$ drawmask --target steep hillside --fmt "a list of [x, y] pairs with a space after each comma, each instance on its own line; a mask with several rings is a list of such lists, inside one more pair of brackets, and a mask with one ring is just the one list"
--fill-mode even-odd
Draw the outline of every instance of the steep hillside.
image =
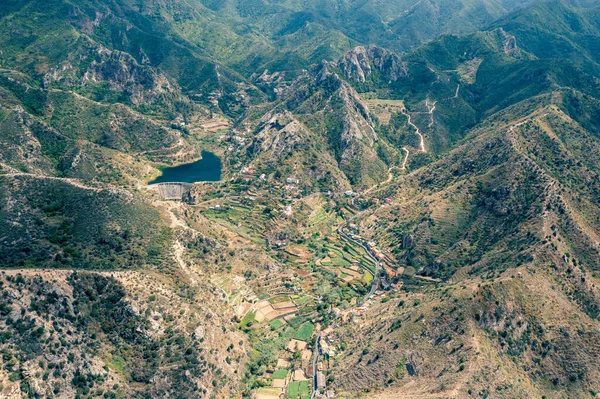
[[225, 331], [226, 320], [222, 320], [206, 303], [200, 306], [179, 296], [170, 284], [136, 272], [120, 272], [107, 274], [33, 270], [1, 272], [0, 322], [3, 326], [2, 342], [3, 368], [0, 374], [3, 395], [30, 397], [81, 397], [92, 396], [119, 397], [166, 397], [229, 396], [238, 379], [232, 364], [243, 364], [245, 360], [245, 341], [240, 333]]
[[252, 398], [261, 399], [348, 398], [590, 398], [600, 389], [600, 274], [600, 7], [593, 0], [185, 0], [7, 0], [0, 7], [0, 270], [0, 398]]
[[[382, 140], [374, 129], [375, 124], [367, 105], [352, 86], [335, 72], [331, 72], [329, 63], [325, 62], [315, 66], [300, 76], [281, 92], [271, 111], [258, 122], [251, 116], [245, 123], [255, 127], [256, 135], [248, 151], [249, 158], [257, 160], [268, 155], [275, 164], [266, 170], [271, 170], [274, 165], [282, 166], [281, 162], [288, 163], [292, 157], [295, 165], [303, 165], [305, 169], [314, 165], [316, 169], [306, 175], [318, 181], [319, 187], [325, 190], [348, 186], [365, 187], [382, 180], [387, 176], [388, 167], [383, 152], [393, 153], [395, 150]], [[293, 172], [303, 174], [301, 169], [297, 166]], [[301, 158], [295, 161], [294, 155]], [[285, 173], [291, 172], [288, 167]], [[298, 145], [304, 141], [303, 147]]]
[[[3, 19], [0, 28], [4, 37], [2, 63], [3, 68], [15, 69], [28, 75], [46, 88], [71, 86], [86, 90], [94, 99], [127, 100], [134, 104], [144, 103], [144, 107], [161, 111], [186, 112], [190, 107], [190, 101], [177, 96], [178, 87], [195, 100], [208, 105], [212, 98], [216, 104], [221, 100], [223, 109], [232, 114], [242, 112], [248, 101], [261, 98], [261, 94], [234, 72], [202, 55], [202, 51], [184, 42], [165, 21], [157, 20], [125, 1], [97, 2], [92, 0], [77, 4], [66, 0], [50, 3], [32, 0], [14, 6]], [[58, 39], [49, 40], [50, 36]]]
[[345, 175], [339, 170], [337, 161], [326, 149], [328, 145], [326, 138], [311, 132], [288, 111], [274, 115], [267, 113], [260, 122], [258, 130], [249, 148], [248, 153], [254, 165], [259, 167], [261, 171], [268, 173], [272, 171], [282, 176], [296, 176], [302, 179], [302, 186], [307, 187], [314, 182], [316, 191], [325, 191], [331, 189], [339, 191], [349, 188]]
[[[512, 10], [530, 1], [518, 0], [488, 1], [407, 1], [322, 1], [318, 0], [304, 1], [291, 0], [281, 1], [264, 1], [256, 2], [240, 0], [216, 1], [204, 0], [203, 4], [215, 11], [246, 24], [258, 27], [257, 31], [279, 44], [284, 40], [289, 42], [289, 37], [302, 36], [306, 31], [319, 32], [313, 37], [315, 52], [323, 57], [329, 55], [321, 50], [328, 41], [342, 44], [341, 50], [348, 49], [351, 42], [346, 39], [345, 43], [337, 38], [339, 34], [361, 44], [376, 44], [398, 51], [407, 51], [444, 33], [461, 33], [475, 30], [488, 24]], [[329, 54], [336, 55], [331, 50], [336, 49], [335, 45], [330, 45]]]
[[147, 204], [142, 198], [124, 190], [89, 186], [76, 179], [47, 177], [21, 173], [11, 173], [1, 176], [2, 219], [0, 228], [2, 232], [1, 251], [4, 267], [45, 267], [103, 269], [114, 269], [133, 268], [151, 264], [164, 267], [170, 254], [165, 245], [169, 243], [170, 233], [160, 220], [158, 212]]
[[[597, 371], [593, 366], [600, 294], [597, 288], [599, 239], [598, 211], [595, 156], [598, 139], [564, 111], [577, 94], [565, 90], [512, 106], [478, 127], [459, 146], [443, 159], [372, 195], [392, 197], [395, 205], [379, 208], [360, 219], [361, 234], [390, 250], [396, 269], [388, 272], [410, 292], [371, 311], [357, 333], [342, 327], [339, 337], [348, 345], [342, 358], [335, 359], [335, 385], [350, 394], [366, 388], [376, 390], [398, 386], [374, 397], [392, 397], [401, 393], [410, 397], [464, 397], [493, 393], [497, 397], [528, 397], [533, 392], [548, 397], [561, 397], [566, 391], [570, 397], [587, 397], [596, 384]], [[565, 339], [582, 341], [573, 347]], [[518, 382], [507, 384], [516, 375], [520, 376]], [[582, 353], [569, 348], [585, 348]]]

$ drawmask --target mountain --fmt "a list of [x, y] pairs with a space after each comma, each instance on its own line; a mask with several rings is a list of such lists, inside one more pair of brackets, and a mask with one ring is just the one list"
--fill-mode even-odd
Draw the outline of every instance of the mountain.
[[514, 0], [476, 2], [472, 1], [371, 1], [343, 0], [327, 1], [268, 0], [256, 2], [239, 0], [218, 2], [207, 0], [202, 3], [211, 9], [254, 27], [258, 27], [257, 31], [262, 31], [267, 38], [280, 42], [282, 38], [301, 35], [308, 29], [315, 31], [315, 27], [322, 27], [362, 44], [376, 44], [398, 51], [407, 51], [444, 33], [463, 33], [481, 28], [513, 10], [530, 2]]
[[[593, 56], [580, 52], [582, 59], [572, 59], [562, 51], [548, 51], [548, 47], [537, 47], [540, 40], [574, 37], [582, 30], [593, 31], [594, 9], [583, 12], [558, 2], [546, 4], [495, 23], [489, 32], [461, 38], [449, 37], [425, 46], [420, 53], [433, 65], [460, 74], [462, 96], [483, 120], [437, 161], [397, 180], [395, 184], [371, 192], [369, 196], [392, 198], [392, 206], [370, 209], [355, 221], [362, 237], [389, 251], [391, 279], [403, 285], [407, 293], [377, 306], [360, 318], [359, 329], [354, 325], [340, 328], [335, 337], [345, 349], [333, 362], [333, 385], [344, 398], [372, 391], [372, 397], [464, 397], [490, 395], [500, 397], [555, 397], [568, 392], [569, 397], [587, 397], [594, 389], [596, 374], [593, 358], [572, 349], [585, 347], [594, 354], [598, 316], [597, 265], [598, 242], [595, 151], [599, 139], [589, 120], [598, 116], [597, 81]], [[473, 80], [467, 79], [459, 63], [473, 63], [477, 56], [478, 69]], [[547, 29], [533, 29], [529, 12], [544, 21], [555, 20]], [[504, 37], [506, 41], [490, 47], [489, 37]], [[488, 45], [464, 50], [486, 37]], [[528, 19], [528, 28], [518, 28], [515, 21]], [[454, 59], [443, 54], [467, 56]], [[447, 113], [441, 105], [439, 113]]]
[[[551, 396], [566, 392], [573, 397], [587, 397], [597, 377], [593, 358], [572, 349], [586, 347], [594, 354], [598, 320], [597, 259], [598, 248], [596, 211], [594, 157], [581, 153], [580, 139], [587, 142], [585, 151], [593, 152], [598, 138], [564, 112], [572, 99], [585, 97], [576, 92], [560, 91], [512, 106], [474, 129], [447, 157], [372, 195], [391, 197], [396, 205], [374, 210], [359, 221], [361, 234], [381, 247], [388, 248], [397, 268], [388, 272], [407, 289], [408, 293], [377, 307], [363, 318], [359, 329], [354, 326], [343, 327], [337, 336], [347, 347], [334, 362], [335, 386], [350, 397], [366, 388], [370, 391], [388, 390], [372, 397], [417, 396], [417, 390], [408, 387], [415, 384], [436, 397], [482, 395], [488, 392], [500, 392], [499, 397]], [[516, 380], [509, 385], [505, 381], [509, 375]], [[423, 284], [430, 286], [425, 291], [415, 288]], [[576, 171], [566, 173], [567, 165], [572, 165]], [[505, 367], [489, 367], [497, 362]]]
[[[0, 348], [0, 396], [49, 398], [134, 397], [303, 399], [333, 394], [340, 398], [588, 398], [598, 394], [600, 310], [600, 212], [598, 176], [600, 172], [600, 7], [594, 0], [394, 0], [224, 0], [105, 0], [8, 0], [0, 5]], [[193, 176], [201, 167], [210, 167], [218, 182]], [[166, 170], [181, 181], [151, 185]]]

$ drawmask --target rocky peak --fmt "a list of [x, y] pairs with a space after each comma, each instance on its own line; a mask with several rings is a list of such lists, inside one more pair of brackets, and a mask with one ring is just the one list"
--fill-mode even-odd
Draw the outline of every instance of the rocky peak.
[[279, 156], [285, 151], [289, 151], [305, 139], [307, 135], [304, 127], [295, 119], [291, 113], [285, 111], [281, 113], [267, 113], [262, 119], [259, 124], [259, 131], [254, 139], [250, 149], [253, 154], [269, 152], [275, 156]]
[[338, 60], [337, 65], [348, 79], [354, 80], [360, 82], [365, 82], [368, 77], [375, 71], [380, 72], [385, 79], [391, 81], [396, 81], [402, 77], [406, 77], [408, 73], [403, 61], [396, 55], [390, 51], [376, 46], [359, 46], [346, 53]]
[[521, 52], [517, 44], [516, 37], [507, 33], [504, 29], [500, 28], [498, 31], [498, 35], [499, 35], [503, 43], [503, 50], [505, 54], [511, 56], [515, 58], [521, 58]]
[[134, 57], [127, 53], [115, 50], [110, 50], [95, 42], [86, 36], [82, 36], [73, 49], [72, 53], [68, 55], [67, 59], [44, 75], [44, 85], [47, 89], [55, 84], [71, 87], [84, 86], [95, 83], [103, 82], [107, 83], [112, 91], [126, 93], [133, 104], [155, 103], [163, 92], [177, 93], [178, 88], [174, 87], [165, 76], [150, 66], [139, 64]]

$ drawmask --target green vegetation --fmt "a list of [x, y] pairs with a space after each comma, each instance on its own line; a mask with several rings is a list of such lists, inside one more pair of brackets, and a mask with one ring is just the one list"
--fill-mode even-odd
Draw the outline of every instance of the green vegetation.
[[255, 313], [253, 312], [248, 312], [242, 319], [240, 322], [240, 326], [244, 328], [246, 328], [251, 327], [255, 319]]
[[300, 381], [299, 388], [300, 395], [304, 395], [309, 393], [310, 388], [309, 387], [309, 381]]
[[311, 322], [306, 322], [300, 326], [294, 335], [294, 338], [300, 340], [305, 341], [309, 341], [311, 337], [315, 327], [314, 324], [310, 323]]
[[289, 384], [287, 395], [288, 398], [293, 399], [303, 398], [306, 396], [310, 397], [309, 392], [310, 392], [309, 381], [294, 381]]
[[[139, 198], [129, 199], [126, 193], [103, 190], [97, 192], [69, 184], [65, 182], [27, 177], [12, 178], [0, 177], [0, 196], [5, 204], [13, 201], [18, 205], [10, 208], [0, 205], [0, 231], [3, 236], [15, 241], [15, 245], [4, 249], [4, 265], [14, 267], [46, 267], [100, 269], [133, 268], [148, 264], [166, 268], [169, 251], [170, 230], [163, 228], [156, 210]], [[33, 227], [24, 235], [25, 224], [17, 228], [8, 221], [15, 219], [20, 212], [25, 223]], [[9, 181], [14, 183], [9, 190]]]
[[[13, 354], [4, 358], [3, 369], [11, 374], [14, 381], [21, 381], [22, 392], [34, 394], [32, 388], [19, 372], [19, 363], [31, 359], [44, 371], [48, 372], [42, 381], [70, 383], [79, 396], [89, 397], [95, 389], [105, 389], [109, 378], [105, 373], [94, 372], [89, 363], [93, 359], [99, 360], [107, 355], [106, 371], [110, 370], [116, 373], [126, 382], [138, 388], [129, 392], [132, 397], [144, 397], [144, 387], [150, 387], [166, 395], [168, 388], [154, 386], [153, 378], [166, 378], [177, 383], [179, 395], [190, 397], [200, 394], [194, 380], [212, 367], [200, 355], [202, 348], [176, 327], [169, 327], [163, 336], [155, 338], [149, 336], [150, 321], [144, 317], [130, 311], [130, 305], [125, 298], [125, 289], [115, 280], [98, 274], [82, 272], [72, 274], [63, 281], [72, 291], [72, 297], [61, 291], [56, 283], [44, 280], [40, 276], [26, 277], [20, 274], [4, 275], [0, 278], [3, 293], [0, 297], [0, 322], [11, 328], [4, 331], [0, 338], [0, 343]], [[8, 295], [8, 290], [19, 290], [31, 303], [30, 309], [22, 308], [20, 317], [13, 319], [9, 310], [19, 308], [21, 303]], [[47, 353], [63, 354], [65, 360], [55, 361], [45, 361]], [[45, 327], [41, 321], [51, 317], [54, 321]], [[111, 392], [123, 394], [120, 390], [112, 386]], [[174, 365], [165, 370], [160, 370], [162, 365]], [[62, 334], [63, 328], [68, 329], [71, 334]], [[73, 375], [65, 382], [65, 374]]]
[[280, 369], [275, 371], [274, 370], [272, 377], [274, 379], [284, 379], [287, 377], [288, 371], [289, 370], [284, 369]]
[[276, 319], [269, 323], [270, 328], [274, 330], [278, 329], [279, 328], [285, 324], [281, 321], [282, 320]]
[[[65, 386], [79, 398], [104, 397], [251, 397], [254, 393], [279, 394], [281, 390], [265, 386], [306, 365], [299, 351], [283, 356], [292, 338], [311, 343], [316, 326], [334, 326], [335, 357], [328, 358], [328, 383], [344, 397], [357, 397], [399, 386], [433, 397], [451, 391], [458, 397], [585, 397], [598, 382], [600, 187], [600, 9], [596, 1], [480, 0], [335, 0], [187, 1], [7, 0], [0, 7], [0, 259], [10, 271], [0, 277], [0, 353], [7, 386], [0, 387], [0, 397], [16, 388], [26, 397], [65, 396]], [[161, 201], [159, 193], [145, 187], [161, 168], [195, 161], [204, 149], [222, 158], [223, 182], [191, 186], [181, 201]], [[348, 229], [385, 251], [387, 276], [377, 268], [385, 292], [367, 299], [377, 266], [363, 248], [337, 232], [346, 220]], [[309, 397], [310, 382], [291, 382], [286, 394], [293, 399]], [[278, 360], [292, 356], [290, 370], [277, 369]]]
[[300, 389], [300, 382], [296, 381], [294, 381], [289, 384], [287, 395], [288, 398], [292, 398], [297, 399], [299, 395]]
[[259, 394], [263, 394], [267, 395], [276, 396], [280, 394], [281, 390], [281, 389], [278, 388], [262, 387], [257, 390], [257, 391]]

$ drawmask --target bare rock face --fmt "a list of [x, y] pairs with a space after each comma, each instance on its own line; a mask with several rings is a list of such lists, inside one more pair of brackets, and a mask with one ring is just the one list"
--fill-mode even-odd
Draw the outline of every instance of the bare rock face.
[[407, 76], [408, 72], [402, 60], [397, 56], [388, 50], [375, 46], [371, 46], [365, 47], [361, 46], [355, 48], [341, 57], [338, 62], [338, 66], [347, 78], [360, 82], [365, 82], [367, 79], [375, 70], [380, 72], [387, 80], [394, 82], [403, 77]]
[[[2, 149], [0, 152], [0, 162], [3, 168], [8, 172], [15, 172], [19, 170], [23, 170], [29, 173], [50, 174], [52, 169], [52, 165], [44, 156], [41, 144], [35, 135], [41, 132], [50, 134], [55, 133], [41, 123], [35, 120], [20, 107], [16, 107], [15, 109], [8, 111], [8, 114], [0, 124], [0, 131], [8, 132], [0, 137], [0, 145]], [[27, 86], [27, 90], [31, 89]]]
[[[291, 112], [273, 110], [265, 115], [258, 123], [257, 132], [248, 150], [258, 164], [267, 164], [285, 171], [284, 173], [294, 173], [302, 177], [302, 185], [311, 185], [326, 178], [332, 189], [347, 189], [345, 178], [338, 168], [338, 162], [329, 151], [329, 146], [324, 136], [315, 131], [311, 130], [294, 116]], [[320, 160], [311, 167], [293, 168], [299, 157], [304, 157], [310, 159]], [[331, 175], [336, 177], [331, 179]]]
[[294, 118], [292, 114], [288, 112], [274, 114], [270, 113], [266, 114], [260, 122], [259, 127], [259, 132], [255, 137], [250, 150], [254, 153], [270, 152], [273, 156], [278, 157], [284, 152], [294, 150], [295, 147], [306, 139], [308, 134], [304, 126]]
[[342, 105], [340, 114], [342, 129], [339, 141], [340, 166], [352, 183], [360, 185], [371, 185], [385, 175], [387, 167], [377, 154], [376, 145], [379, 139], [373, 127], [373, 122], [368, 108], [354, 89], [346, 82], [342, 82], [337, 94], [339, 101]]
[[[285, 105], [288, 111], [268, 114], [259, 125], [259, 132], [252, 147], [253, 152], [269, 148], [276, 153], [285, 147], [289, 150], [292, 145], [297, 149], [300, 144], [306, 146], [307, 140], [297, 138], [306, 133], [313, 143], [317, 140], [324, 140], [323, 149], [328, 153], [329, 157], [344, 174], [351, 184], [361, 187], [369, 186], [384, 179], [387, 174], [387, 167], [378, 155], [377, 148], [379, 138], [373, 127], [374, 123], [367, 106], [353, 87], [337, 73], [334, 65], [323, 61], [288, 88], [285, 100]], [[303, 124], [293, 122], [298, 115]]]
[[86, 37], [82, 37], [67, 59], [44, 76], [44, 84], [46, 88], [55, 84], [70, 86], [84, 86], [96, 83], [107, 83], [112, 91], [125, 93], [133, 104], [155, 103], [161, 94], [169, 92], [177, 92], [176, 88], [172, 86], [168, 79], [150, 66], [141, 65], [129, 54], [114, 50], [110, 50], [92, 41]]
[[131, 103], [138, 105], [147, 102], [153, 102], [157, 96], [166, 91], [171, 91], [170, 84], [166, 77], [157, 73], [149, 67], [138, 65], [136, 61], [128, 54], [104, 49], [98, 53], [101, 57], [99, 62], [93, 62], [84, 78], [94, 81], [108, 81], [114, 91], [126, 91], [130, 96]]
[[410, 352], [408, 355], [408, 359], [406, 365], [405, 364], [408, 374], [411, 376], [418, 376], [419, 374], [419, 361], [418, 356], [416, 356], [414, 352]]
[[402, 248], [405, 249], [409, 249], [412, 247], [414, 239], [413, 238], [412, 234], [404, 234], [402, 240]]
[[193, 335], [194, 339], [199, 340], [203, 339], [205, 335], [205, 330], [204, 326], [199, 325], [194, 331]]
[[375, 147], [378, 137], [372, 126], [373, 123], [366, 105], [360, 99], [355, 91], [345, 82], [339, 92], [339, 97], [343, 104], [342, 117], [342, 124], [343, 128], [340, 138], [341, 156], [340, 165], [343, 170], [350, 176], [352, 181], [366, 183], [368, 186], [375, 177], [384, 175], [386, 167], [377, 154]]
[[33, 392], [36, 398], [46, 397], [48, 390], [44, 383], [42, 381], [35, 377], [36, 373], [42, 370], [36, 365], [34, 361], [30, 361], [22, 365], [21, 372], [24, 378], [27, 382], [30, 388]]
[[521, 51], [517, 44], [515, 36], [509, 34], [501, 28], [497, 31], [500, 37], [503, 42], [503, 47], [504, 53], [515, 58], [521, 58]]

